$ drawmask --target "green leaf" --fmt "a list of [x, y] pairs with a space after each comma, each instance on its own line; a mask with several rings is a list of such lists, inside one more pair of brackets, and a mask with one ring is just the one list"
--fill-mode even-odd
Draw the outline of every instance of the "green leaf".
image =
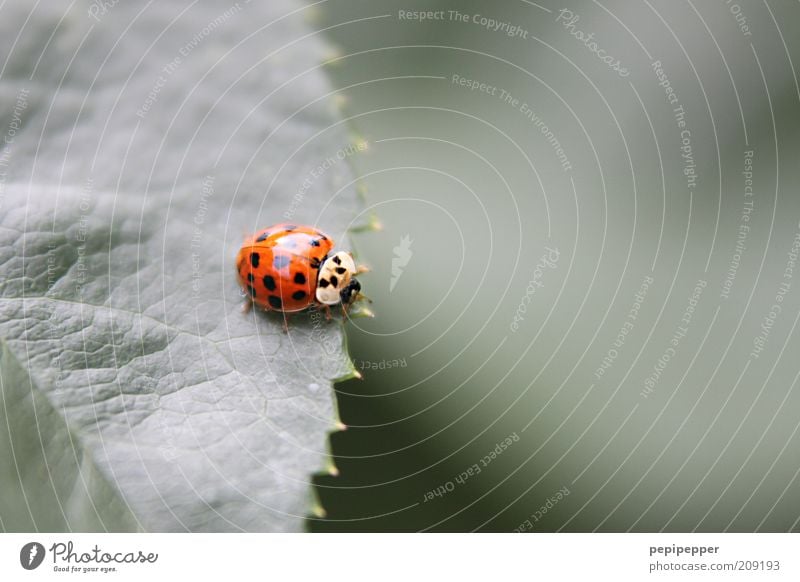
[[330, 466], [327, 435], [339, 426], [331, 382], [354, 374], [339, 323], [328, 324], [317, 314], [295, 316], [286, 335], [279, 317], [254, 311], [244, 315], [233, 261], [244, 234], [286, 219], [320, 226], [345, 249], [347, 229], [359, 226], [360, 204], [346, 156], [336, 155], [350, 143], [345, 126], [338, 121], [329, 84], [320, 65], [329, 49], [304, 23], [302, 6], [288, 0], [265, 3], [150, 5], [122, 2], [98, 11], [87, 3], [65, 14], [54, 4], [34, 9], [22, 0], [5, 4], [0, 13], [0, 53], [10, 57], [0, 77], [0, 130], [13, 133], [0, 158], [0, 488], [0, 527], [6, 530], [289, 531], [302, 529], [305, 516], [312, 510], [311, 475]]

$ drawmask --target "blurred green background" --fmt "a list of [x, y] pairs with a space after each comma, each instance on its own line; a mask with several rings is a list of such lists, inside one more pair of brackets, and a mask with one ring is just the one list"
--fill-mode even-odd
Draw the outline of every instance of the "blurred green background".
[[313, 25], [339, 48], [325, 66], [338, 90], [340, 108], [367, 149], [350, 157], [382, 230], [353, 236], [354, 249], [374, 271], [361, 279], [377, 317], [352, 321], [347, 332], [352, 354], [365, 379], [338, 384], [338, 400], [346, 431], [332, 435], [332, 448], [340, 474], [314, 479], [328, 517], [309, 521], [311, 531], [756, 531], [798, 530], [800, 483], [798, 360], [798, 279], [800, 91], [793, 63], [800, 63], [800, 6], [795, 2], [735, 3], [665, 2], [412, 2], [329, 0], [308, 8]]

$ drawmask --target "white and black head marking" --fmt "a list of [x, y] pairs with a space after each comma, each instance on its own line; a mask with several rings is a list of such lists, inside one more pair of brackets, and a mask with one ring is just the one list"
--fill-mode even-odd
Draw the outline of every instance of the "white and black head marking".
[[356, 298], [360, 289], [360, 284], [354, 277], [356, 270], [355, 262], [349, 253], [341, 251], [327, 258], [320, 267], [317, 283], [316, 298], [320, 303], [327, 305], [334, 305], [340, 303], [347, 305], [351, 304]]

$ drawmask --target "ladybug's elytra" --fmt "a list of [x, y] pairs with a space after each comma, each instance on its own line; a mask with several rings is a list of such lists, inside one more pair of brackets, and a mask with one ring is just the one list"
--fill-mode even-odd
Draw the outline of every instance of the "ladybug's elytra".
[[360, 293], [361, 287], [354, 275], [368, 271], [366, 267], [356, 265], [351, 254], [343, 251], [330, 254], [335, 243], [332, 239], [314, 227], [284, 223], [267, 227], [246, 240], [239, 251], [236, 263], [239, 282], [247, 297], [247, 309], [253, 303], [269, 311], [277, 311], [286, 314], [303, 310], [313, 306], [324, 307], [329, 317], [330, 305], [341, 304], [344, 311], [357, 300], [365, 297]]

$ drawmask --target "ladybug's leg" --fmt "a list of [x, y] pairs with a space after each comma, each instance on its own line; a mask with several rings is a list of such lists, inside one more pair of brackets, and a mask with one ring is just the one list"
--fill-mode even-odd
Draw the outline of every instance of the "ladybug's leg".
[[360, 274], [365, 273], [370, 271], [370, 268], [365, 265], [358, 265], [356, 270], [356, 274]]
[[325, 315], [326, 321], [331, 322], [331, 317], [330, 306], [317, 301], [314, 304], [314, 309], [318, 310], [322, 310], [324, 308]]
[[249, 313], [253, 305], [253, 304], [252, 300], [248, 297], [246, 297], [242, 306], [242, 313], [245, 314]]
[[343, 303], [340, 303], [341, 307], [344, 318], [346, 318], [348, 317], [347, 308]]

